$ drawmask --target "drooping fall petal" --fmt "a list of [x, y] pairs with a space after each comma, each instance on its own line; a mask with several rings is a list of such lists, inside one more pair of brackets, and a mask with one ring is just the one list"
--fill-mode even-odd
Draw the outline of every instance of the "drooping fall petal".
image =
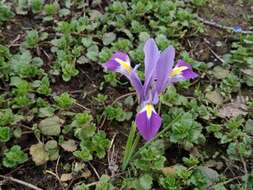
[[102, 65], [106, 71], [112, 71], [121, 73], [125, 75], [127, 75], [131, 72], [132, 68], [130, 64], [130, 60], [128, 55], [126, 53], [120, 52], [115, 52], [117, 53], [113, 54], [112, 58], [104, 64]]
[[193, 79], [199, 76], [197, 73], [193, 72], [192, 67], [191, 65], [186, 63], [185, 61], [181, 60], [179, 60], [175, 67], [172, 70], [169, 75], [169, 78], [171, 78], [172, 82], [176, 82], [182, 80], [186, 80]]
[[143, 98], [143, 89], [141, 81], [139, 77], [138, 78], [137, 70], [138, 66], [137, 66], [133, 69], [131, 66], [129, 57], [126, 53], [120, 52], [115, 52], [117, 53], [113, 54], [112, 58], [104, 64], [102, 65], [106, 71], [108, 70], [113, 72], [117, 72], [122, 74], [127, 77], [130, 81], [131, 85], [133, 86], [137, 93], [137, 95], [139, 98], [141, 102]]
[[147, 104], [144, 108], [144, 109], [139, 112], [136, 116], [135, 122], [137, 126], [139, 132], [144, 139], [148, 141], [152, 140], [158, 132], [161, 125], [161, 120], [160, 116], [156, 113], [153, 107], [153, 105]]

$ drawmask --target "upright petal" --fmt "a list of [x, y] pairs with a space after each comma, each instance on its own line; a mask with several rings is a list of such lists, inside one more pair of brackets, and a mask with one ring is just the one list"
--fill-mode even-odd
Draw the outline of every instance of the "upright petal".
[[138, 76], [137, 71], [138, 65], [136, 66], [135, 67], [130, 74], [130, 75], [129, 79], [132, 85], [135, 89], [139, 98], [140, 102], [144, 101], [143, 100], [143, 88], [140, 78]]
[[183, 60], [179, 60], [175, 67], [172, 70], [169, 75], [169, 79], [170, 77], [173, 83], [174, 82], [181, 80], [187, 80], [192, 79], [198, 77], [198, 74], [194, 72], [193, 73], [192, 66], [188, 64], [184, 61]]
[[158, 49], [154, 40], [155, 39], [150, 39], [148, 40], [147, 40], [144, 46], [144, 50], [145, 58], [144, 62], [145, 64], [145, 77], [144, 90], [144, 94], [147, 94], [147, 92], [150, 86], [153, 74], [155, 71], [156, 65], [160, 55], [160, 53]]
[[135, 122], [136, 124], [140, 134], [142, 135], [145, 140], [149, 141], [153, 139], [159, 130], [159, 129], [161, 125], [161, 120], [160, 116], [156, 113], [152, 105], [151, 104], [147, 104], [142, 111], [137, 114], [136, 117]]
[[166, 87], [168, 83], [168, 74], [172, 69], [174, 63], [175, 53], [175, 49], [171, 46], [170, 46], [162, 52], [158, 61], [156, 68], [156, 77], [157, 81], [156, 86], [157, 93], [160, 94]]

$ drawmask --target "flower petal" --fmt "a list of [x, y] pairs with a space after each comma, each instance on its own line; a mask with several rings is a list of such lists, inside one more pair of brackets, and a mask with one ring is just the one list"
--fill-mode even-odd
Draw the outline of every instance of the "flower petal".
[[111, 59], [110, 60], [103, 64], [102, 63], [102, 67], [106, 70], [104, 71], [116, 71], [119, 67], [120, 66], [115, 60]]
[[135, 89], [139, 98], [140, 102], [144, 101], [143, 100], [143, 87], [140, 79], [137, 73], [137, 71], [136, 71], [139, 65], [136, 65], [135, 67], [130, 74], [129, 79], [132, 85]]
[[140, 79], [139, 79], [136, 69], [137, 71], [138, 66], [137, 66], [133, 69], [130, 64], [130, 60], [128, 55], [126, 53], [120, 52], [115, 52], [117, 53], [113, 54], [112, 58], [104, 64], [102, 65], [107, 72], [107, 70], [120, 73], [127, 77], [130, 80], [131, 84], [135, 89], [140, 100], [141, 102], [143, 98], [143, 87]]
[[174, 61], [175, 55], [175, 49], [171, 46], [170, 46], [162, 52], [158, 61], [156, 68], [156, 76], [157, 80], [156, 89], [158, 94], [160, 94], [166, 87], [168, 83], [169, 77], [168, 79], [168, 74], [172, 69]]
[[136, 116], [135, 122], [139, 131], [139, 132], [143, 137], [145, 140], [149, 141], [153, 139], [159, 130], [159, 129], [161, 125], [161, 119], [159, 115], [154, 111], [156, 110], [152, 110], [151, 116], [149, 118], [147, 111], [148, 110], [144, 110], [144, 111], [139, 112]]
[[144, 91], [144, 95], [146, 95], [147, 94], [150, 87], [151, 82], [153, 75], [155, 71], [156, 65], [159, 59], [160, 53], [158, 49], [154, 40], [154, 39], [150, 38], [152, 39], [148, 39], [145, 44], [144, 47], [145, 61], [144, 59], [145, 67], [145, 76]]
[[125, 75], [127, 75], [127, 73], [130, 73], [132, 69], [130, 64], [130, 60], [127, 54], [122, 52], [115, 52], [117, 53], [113, 54], [112, 58], [104, 64], [102, 65], [107, 72], [107, 70], [115, 72], [119, 72]]
[[199, 76], [197, 73], [193, 72], [192, 67], [191, 65], [186, 63], [185, 61], [181, 60], [179, 60], [175, 67], [173, 69], [170, 73], [170, 77], [172, 82], [176, 82], [182, 80], [187, 80], [195, 78]]

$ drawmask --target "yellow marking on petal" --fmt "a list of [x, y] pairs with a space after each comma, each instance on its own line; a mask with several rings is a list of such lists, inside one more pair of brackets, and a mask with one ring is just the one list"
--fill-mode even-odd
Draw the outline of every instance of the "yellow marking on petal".
[[115, 61], [119, 63], [122, 67], [130, 73], [132, 69], [130, 65], [126, 62], [118, 58], [115, 58]]
[[170, 76], [173, 77], [179, 74], [181, 74], [181, 72], [189, 68], [185, 66], [179, 66], [181, 67], [176, 67], [171, 71]]
[[148, 118], [150, 118], [152, 114], [153, 109], [153, 105], [151, 104], [147, 104], [146, 107], [146, 111]]

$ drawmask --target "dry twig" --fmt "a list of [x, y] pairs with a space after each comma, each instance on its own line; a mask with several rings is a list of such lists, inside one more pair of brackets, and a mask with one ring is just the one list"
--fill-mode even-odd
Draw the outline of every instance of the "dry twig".
[[204, 41], [207, 45], [207, 47], [210, 51], [215, 57], [216, 58], [222, 63], [226, 62], [217, 54], [215, 52], [209, 45], [211, 43], [205, 38], [204, 37]]
[[[203, 23], [217, 28], [218, 28], [229, 31], [232, 32], [230, 31], [234, 32], [234, 27], [227, 26], [219, 24], [215, 22], [206, 20], [205, 19], [198, 16], [195, 17]], [[237, 33], [248, 34], [253, 34], [253, 31], [242, 30], [239, 32]]]
[[34, 190], [44, 190], [34, 185], [29, 183], [15, 178], [2, 175], [0, 175], [0, 177], [8, 181], [11, 181], [22, 185]]
[[92, 169], [96, 175], [99, 180], [100, 178], [100, 176], [95, 167], [89, 162], [88, 163], [89, 165]]

